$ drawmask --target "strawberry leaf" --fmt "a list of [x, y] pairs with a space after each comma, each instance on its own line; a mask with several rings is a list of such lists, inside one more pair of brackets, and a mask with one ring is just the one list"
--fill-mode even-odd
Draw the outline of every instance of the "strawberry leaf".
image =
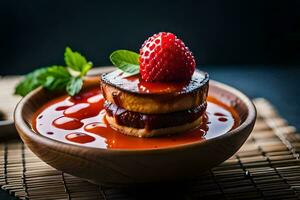
[[129, 76], [134, 75], [139, 73], [139, 54], [136, 53], [128, 50], [116, 50], [110, 55], [110, 59], [113, 65], [129, 75]]

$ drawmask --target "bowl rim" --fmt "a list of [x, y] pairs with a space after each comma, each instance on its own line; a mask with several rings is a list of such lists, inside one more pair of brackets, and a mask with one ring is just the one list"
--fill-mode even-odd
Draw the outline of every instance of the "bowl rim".
[[[20, 136], [24, 134], [29, 138], [35, 142], [40, 144], [44, 144], [51, 147], [59, 145], [61, 148], [66, 149], [71, 147], [75, 150], [73, 152], [81, 151], [83, 150], [87, 151], [89, 150], [95, 152], [108, 153], [125, 154], [135, 153], [136, 155], [140, 154], [149, 153], [156, 153], [187, 149], [194, 148], [199, 145], [208, 144], [213, 142], [217, 140], [222, 140], [226, 138], [231, 137], [236, 134], [241, 134], [242, 130], [253, 127], [255, 122], [256, 116], [256, 109], [254, 105], [250, 99], [246, 95], [240, 91], [228, 85], [211, 79], [209, 84], [212, 84], [217, 87], [220, 88], [226, 92], [230, 92], [236, 97], [244, 103], [248, 111], [248, 114], [245, 120], [237, 127], [224, 134], [210, 139], [198, 141], [186, 144], [182, 144], [174, 146], [158, 148], [140, 149], [107, 149], [94, 147], [82, 146], [74, 144], [67, 143], [44, 136], [33, 131], [29, 124], [25, 121], [22, 115], [22, 111], [26, 103], [30, 98], [43, 90], [44, 88], [40, 87], [34, 90], [21, 99], [17, 105], [14, 112], [14, 119], [16, 128]], [[251, 132], [249, 130], [248, 136]]]

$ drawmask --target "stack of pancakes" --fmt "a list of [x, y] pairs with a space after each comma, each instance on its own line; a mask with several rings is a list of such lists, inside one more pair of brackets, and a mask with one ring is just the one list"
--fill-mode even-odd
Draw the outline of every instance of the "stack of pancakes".
[[106, 119], [110, 126], [118, 131], [128, 135], [140, 137], [149, 137], [163, 135], [167, 135], [182, 132], [196, 128], [200, 126], [206, 109], [207, 104], [206, 100], [208, 92], [208, 74], [200, 71], [196, 70], [189, 82], [177, 84], [173, 83], [162, 85], [151, 83], [144, 86], [138, 77], [134, 77], [124, 78], [120, 73], [112, 72], [101, 75], [101, 87], [105, 102], [104, 107], [106, 111]]

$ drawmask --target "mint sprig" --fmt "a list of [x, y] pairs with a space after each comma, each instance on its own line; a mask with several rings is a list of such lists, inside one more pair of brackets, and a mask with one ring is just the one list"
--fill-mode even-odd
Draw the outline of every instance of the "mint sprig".
[[79, 93], [80, 89], [81, 90], [83, 83], [83, 79], [79, 77], [72, 77], [68, 83], [67, 84], [66, 89], [69, 95], [70, 94], [72, 96], [73, 96], [78, 93]]
[[67, 66], [69, 70], [74, 71], [79, 73], [78, 75], [82, 77], [83, 76], [90, 70], [92, 66], [92, 62], [87, 62], [86, 58], [81, 55], [80, 53], [71, 51], [71, 48], [67, 47], [64, 54], [64, 58], [66, 65]]
[[19, 95], [24, 96], [37, 87], [42, 86], [47, 89], [52, 91], [57, 90], [66, 90], [69, 95], [73, 96], [77, 94], [81, 90], [83, 83], [83, 78], [92, 67], [92, 62], [88, 62], [84, 56], [77, 52], [73, 52], [71, 48], [67, 47], [64, 54], [66, 66], [58, 66], [56, 65], [48, 67], [41, 68], [34, 71], [26, 75], [24, 79], [16, 86], [15, 90], [15, 94]]
[[16, 86], [15, 90], [15, 94], [22, 95], [20, 96], [24, 96], [27, 94], [31, 91], [40, 86], [43, 81], [45, 81], [41, 79], [44, 79], [43, 75], [45, 75], [47, 71], [47, 68], [40, 68], [26, 75], [26, 77]]
[[136, 53], [132, 51], [126, 50], [117, 50], [110, 54], [110, 60], [114, 66], [115, 66], [122, 71], [126, 73], [125, 76], [131, 76], [139, 73], [139, 54]]

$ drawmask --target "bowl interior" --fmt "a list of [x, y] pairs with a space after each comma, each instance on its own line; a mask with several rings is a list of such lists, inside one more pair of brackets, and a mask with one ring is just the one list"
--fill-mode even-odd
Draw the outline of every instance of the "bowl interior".
[[[234, 108], [238, 115], [241, 121], [239, 126], [232, 130], [238, 129], [247, 119], [249, 114], [249, 107], [252, 104], [245, 95], [234, 89], [221, 83], [214, 81], [210, 81], [209, 91], [209, 95], [217, 99], [227, 106]], [[22, 100], [24, 104], [21, 111], [23, 120], [26, 122], [27, 126], [31, 129], [31, 121], [34, 114], [40, 107], [49, 101], [64, 94], [65, 93], [59, 92], [50, 92], [40, 88], [40, 89], [36, 90]], [[95, 77], [89, 79], [85, 84], [83, 90], [87, 90], [95, 87], [99, 87], [99, 79]]]

